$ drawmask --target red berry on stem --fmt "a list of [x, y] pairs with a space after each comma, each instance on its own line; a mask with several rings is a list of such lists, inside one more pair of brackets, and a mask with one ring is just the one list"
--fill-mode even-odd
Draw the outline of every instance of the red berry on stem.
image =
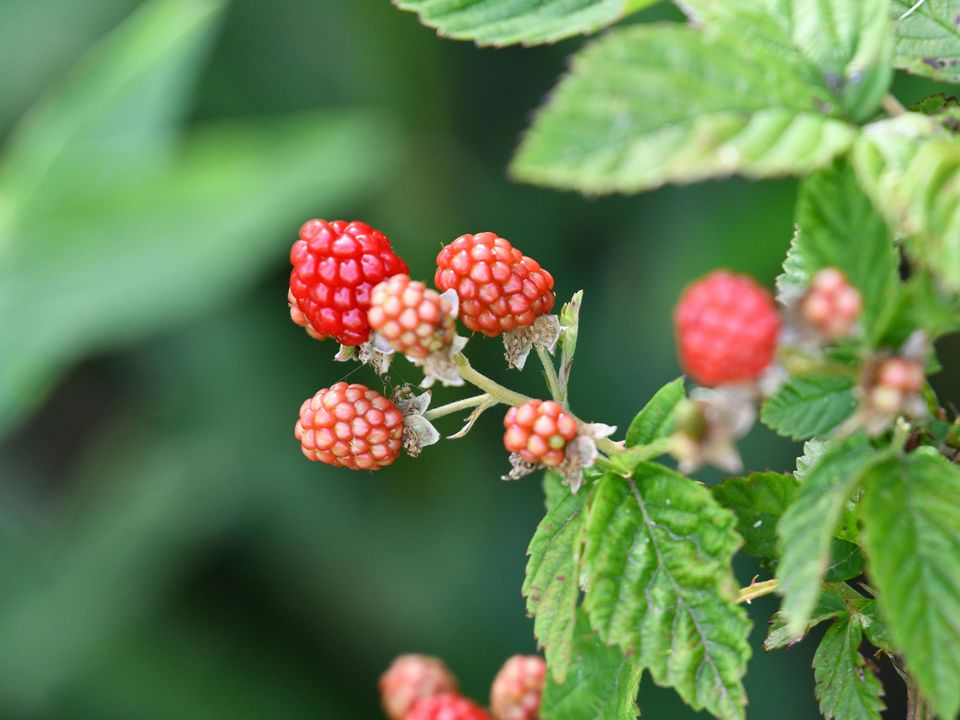
[[495, 720], [538, 720], [541, 697], [546, 680], [546, 665], [542, 657], [516, 655], [508, 660], [497, 674], [491, 689], [491, 710]]
[[543, 401], [535, 399], [509, 409], [504, 420], [504, 445], [509, 452], [518, 454], [526, 461], [554, 467], [563, 463], [565, 445], [578, 435], [577, 421], [555, 401]]
[[443, 291], [452, 289], [457, 293], [460, 303], [460, 316], [468, 329], [493, 337], [508, 331], [531, 325], [538, 316], [549, 313], [555, 302], [553, 277], [533, 259], [525, 256], [505, 239], [489, 232], [473, 235], [467, 234], [458, 238], [441, 250], [437, 258], [436, 286]]
[[471, 701], [455, 693], [450, 693], [421, 699], [416, 702], [410, 711], [405, 715], [404, 720], [492, 720], [491, 716], [483, 709]]
[[339, 382], [331, 387], [321, 390], [302, 404], [294, 435], [301, 443], [303, 453], [310, 460], [352, 469], [377, 470], [393, 463], [400, 453], [404, 424], [403, 414], [388, 398], [362, 385]]
[[800, 310], [804, 319], [823, 334], [827, 339], [835, 340], [850, 334], [862, 313], [862, 298], [857, 288], [851, 285], [842, 271], [832, 267], [819, 270], [811, 281], [809, 290], [801, 303]]
[[457, 681], [444, 663], [439, 659], [422, 655], [410, 654], [397, 657], [379, 680], [379, 687], [385, 712], [389, 720], [402, 720], [417, 701], [422, 698], [457, 692]]
[[782, 321], [770, 293], [749, 277], [720, 270], [710, 274], [685, 289], [676, 308], [674, 317], [681, 365], [692, 378], [704, 386], [712, 386], [757, 380], [773, 361]]
[[372, 287], [394, 275], [409, 272], [406, 263], [394, 254], [387, 236], [363, 223], [339, 221], [328, 222], [314, 218], [303, 225], [298, 239], [292, 247], [290, 256], [293, 267], [290, 280], [291, 313], [295, 322], [303, 325], [293, 311], [294, 306], [318, 336], [331, 336], [346, 347], [359, 345], [369, 340], [370, 330], [367, 315]]
[[373, 288], [368, 319], [371, 327], [388, 341], [396, 351], [406, 356], [421, 359], [444, 348], [452, 342], [455, 334], [455, 317], [439, 293], [426, 287], [422, 282], [412, 281], [408, 275], [400, 273]]

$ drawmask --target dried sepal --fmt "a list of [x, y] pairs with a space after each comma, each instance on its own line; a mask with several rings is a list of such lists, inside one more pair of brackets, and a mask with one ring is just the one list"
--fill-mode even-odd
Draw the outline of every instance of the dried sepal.
[[418, 395], [409, 385], [398, 386], [391, 398], [395, 406], [400, 410], [404, 417], [404, 425], [402, 442], [404, 450], [412, 457], [417, 457], [424, 447], [437, 443], [440, 439], [440, 434], [428, 419], [424, 416], [430, 403], [431, 397], [431, 392], [424, 392]]
[[510, 368], [522, 370], [531, 350], [536, 346], [545, 348], [553, 355], [561, 333], [561, 326], [559, 318], [555, 315], [540, 315], [531, 325], [506, 332], [502, 335], [505, 351], [505, 358]]

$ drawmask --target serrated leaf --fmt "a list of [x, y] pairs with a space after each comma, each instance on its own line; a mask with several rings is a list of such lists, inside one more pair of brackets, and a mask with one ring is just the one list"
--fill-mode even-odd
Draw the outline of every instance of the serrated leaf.
[[715, 0], [680, 0], [680, 4], [710, 31], [728, 33], [744, 44], [762, 44], [789, 62], [806, 68], [811, 76], [826, 83], [842, 110], [854, 120], [865, 120], [876, 110], [891, 80], [890, 62], [893, 54], [894, 40], [888, 0], [847, 0], [831, 3], [814, 0], [739, 0], [735, 2], [719, 2]]
[[840, 582], [854, 578], [862, 574], [864, 567], [864, 559], [859, 547], [856, 543], [840, 538], [834, 538], [831, 542], [831, 559], [824, 576], [825, 582]]
[[896, 654], [894, 643], [890, 633], [889, 626], [881, 616], [879, 606], [875, 599], [865, 602], [860, 610], [860, 621], [868, 641], [876, 647], [890, 654]]
[[658, 0], [393, 0], [399, 9], [416, 12], [424, 24], [437, 30], [440, 35], [460, 40], [473, 40], [479, 45], [492, 45], [501, 46], [519, 43], [529, 45], [552, 42], [574, 35], [596, 31], [635, 11], [652, 4]]
[[660, 465], [646, 463], [639, 465], [632, 479], [609, 475], [599, 482], [588, 515], [584, 567], [586, 594], [584, 605], [590, 616], [591, 623], [605, 642], [619, 646], [649, 672], [657, 685], [674, 687], [686, 703], [697, 709], [705, 708], [721, 719], [743, 719], [746, 699], [742, 681], [750, 651], [747, 639], [751, 625], [743, 609], [736, 604], [737, 584], [730, 565], [740, 541], [734, 530], [736, 520], [732, 513], [719, 506], [705, 487]]
[[573, 645], [573, 659], [568, 678], [562, 684], [552, 677], [548, 677], [541, 701], [540, 715], [546, 720], [634, 720], [639, 714], [635, 701], [641, 677], [641, 670], [631, 658], [627, 658], [618, 648], [605, 645], [591, 628], [586, 613], [578, 611], [576, 621], [576, 632]]
[[575, 56], [571, 73], [561, 81], [524, 140], [512, 164], [512, 174], [524, 181], [592, 193], [639, 192], [670, 182], [688, 182], [734, 174], [762, 177], [805, 172], [827, 164], [850, 145], [855, 131], [851, 125], [817, 111], [832, 102], [827, 87], [815, 83], [805, 69], [796, 67], [769, 48], [740, 42], [735, 36], [710, 37], [692, 27], [648, 24], [613, 31]]
[[849, 616], [839, 618], [827, 631], [816, 650], [813, 662], [816, 683], [815, 692], [819, 702], [821, 712], [827, 720], [880, 720], [880, 713], [885, 707], [881, 699], [883, 690], [878, 680], [859, 652], [863, 633], [859, 622]]
[[679, 378], [664, 386], [657, 392], [631, 422], [625, 437], [625, 443], [626, 447], [649, 444], [658, 439], [666, 437], [673, 431], [673, 415], [676, 408], [685, 397], [684, 378]]
[[915, 0], [892, 0], [892, 9], [897, 20], [896, 35], [895, 66], [915, 74], [946, 82], [960, 82], [960, 5], [954, 0], [926, 0], [917, 6]]
[[798, 641], [815, 626], [825, 621], [850, 612], [853, 605], [854, 610], [864, 599], [846, 584], [829, 584], [824, 586], [820, 594], [816, 605], [800, 638], [790, 632], [782, 612], [775, 613], [770, 622], [770, 627], [764, 643], [764, 650], [770, 651], [789, 646]]
[[861, 504], [869, 577], [879, 593], [878, 602], [883, 616], [888, 622], [895, 645], [904, 654], [908, 671], [916, 680], [922, 695], [942, 718], [954, 718], [960, 710], [960, 468], [933, 451], [919, 450], [903, 457], [891, 459], [872, 468], [864, 479], [865, 492]]
[[934, 119], [914, 113], [907, 113], [895, 118], [870, 125], [856, 142], [852, 154], [853, 165], [861, 185], [891, 225], [907, 237], [906, 248], [911, 258], [939, 278], [950, 291], [960, 291], [960, 140], [946, 133]]
[[529, 545], [525, 580], [522, 589], [528, 613], [534, 616], [534, 632], [540, 645], [545, 648], [546, 661], [551, 675], [559, 682], [564, 682], [570, 662], [574, 639], [574, 630], [579, 591], [580, 548], [584, 523], [584, 511], [585, 493], [573, 494], [568, 490], [557, 501], [540, 523]]
[[773, 395], [762, 404], [761, 419], [767, 426], [783, 436], [798, 440], [826, 434], [853, 413], [857, 404], [853, 391], [854, 383], [850, 379], [835, 375], [808, 375], [793, 377]]
[[793, 503], [780, 520], [777, 528], [781, 561], [777, 568], [778, 591], [784, 598], [781, 609], [787, 621], [790, 634], [797, 637], [802, 633], [816, 604], [822, 581], [830, 560], [831, 541], [838, 526], [846, 503], [858, 485], [865, 470], [882, 457], [862, 438], [858, 436], [830, 447], [810, 469]]
[[899, 255], [893, 243], [893, 236], [885, 221], [861, 189], [855, 174], [847, 160], [841, 160], [829, 168], [818, 172], [805, 179], [801, 186], [796, 215], [797, 232], [790, 250], [793, 274], [801, 270], [805, 278], [804, 285], [818, 270], [828, 267], [836, 267], [842, 270], [849, 280], [861, 293], [863, 300], [862, 322], [869, 338], [875, 339], [878, 322], [882, 319], [898, 284]]
[[719, 503], [733, 511], [737, 517], [737, 530], [745, 542], [743, 550], [750, 555], [767, 559], [774, 559], [778, 557], [776, 545], [776, 527], [780, 518], [792, 502], [800, 484], [792, 475], [771, 472], [750, 473], [746, 478], [729, 478], [711, 489]]

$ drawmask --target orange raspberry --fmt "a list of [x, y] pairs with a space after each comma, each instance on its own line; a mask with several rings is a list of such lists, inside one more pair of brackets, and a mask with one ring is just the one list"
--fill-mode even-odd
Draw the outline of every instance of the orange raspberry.
[[412, 281], [408, 275], [399, 274], [377, 285], [371, 293], [371, 305], [368, 315], [370, 326], [384, 338], [398, 352], [409, 357], [421, 359], [441, 350], [452, 342], [455, 332], [455, 317], [451, 308], [437, 292], [426, 287], [422, 282]]
[[574, 439], [578, 433], [577, 422], [571, 415], [564, 411], [561, 405], [554, 401], [543, 401], [535, 399], [509, 409], [504, 420], [504, 445], [509, 452], [519, 454], [521, 458], [529, 462], [538, 463], [551, 467], [561, 464], [565, 455], [564, 450], [568, 442]]
[[444, 663], [437, 658], [414, 654], [398, 656], [380, 679], [379, 686], [385, 712], [389, 720], [402, 720], [418, 699], [457, 691], [457, 681]]
[[491, 710], [495, 720], [539, 720], [540, 716], [539, 712], [542, 693], [546, 682], [546, 664], [542, 657], [516, 655], [508, 660], [497, 674], [491, 689]]

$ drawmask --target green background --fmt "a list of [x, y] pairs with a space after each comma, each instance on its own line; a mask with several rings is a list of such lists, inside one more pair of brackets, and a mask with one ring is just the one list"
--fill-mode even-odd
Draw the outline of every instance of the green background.
[[[0, 5], [0, 569], [0, 717], [64, 719], [379, 718], [376, 678], [397, 653], [414, 650], [444, 656], [469, 694], [482, 701], [499, 664], [511, 654], [535, 650], [520, 591], [527, 543], [542, 513], [542, 493], [535, 477], [507, 485], [497, 412], [488, 413], [466, 439], [442, 444], [372, 475], [307, 463], [291, 433], [301, 399], [343, 378], [380, 387], [370, 370], [331, 362], [334, 346], [310, 340], [286, 315], [287, 250], [308, 217], [363, 219], [387, 233], [416, 276], [431, 280], [436, 250], [461, 233], [493, 230], [508, 238], [554, 273], [560, 299], [586, 291], [571, 399], [580, 416], [623, 426], [658, 387], [678, 375], [669, 314], [683, 285], [717, 265], [749, 273], [771, 286], [791, 235], [795, 182], [718, 182], [625, 198], [590, 199], [511, 184], [503, 171], [524, 127], [581, 40], [532, 49], [485, 50], [441, 39], [384, 0], [235, 0], [219, 9], [213, 0], [156, 0], [139, 10], [136, 0], [4, 0]], [[755, 652], [747, 679], [750, 718], [816, 718], [810, 644], [765, 656], [759, 645], [774, 599], [753, 604]], [[796, 448], [759, 427], [742, 447], [750, 469], [791, 469]], [[537, 372], [506, 373], [497, 342], [475, 337], [467, 348], [475, 366], [521, 390], [540, 393]], [[639, 702], [646, 718], [694, 718], [673, 695], [644, 681]], [[937, 88], [900, 77], [896, 91], [907, 103]], [[901, 717], [899, 685], [883, 662], [889, 703]], [[401, 361], [390, 380], [417, 380], [417, 372]], [[960, 395], [957, 379], [934, 380], [949, 398]], [[679, 17], [660, 6], [637, 20]], [[746, 560], [736, 571], [745, 585], [756, 569]], [[947, 365], [959, 355], [956, 340], [940, 354]], [[459, 429], [454, 417], [440, 422], [442, 433]], [[440, 389], [438, 403], [458, 394]]]

